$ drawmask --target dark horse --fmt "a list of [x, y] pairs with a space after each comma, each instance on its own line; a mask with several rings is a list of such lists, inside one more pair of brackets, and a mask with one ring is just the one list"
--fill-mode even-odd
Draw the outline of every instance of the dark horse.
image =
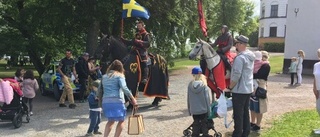
[[158, 103], [163, 99], [168, 99], [168, 88], [169, 80], [166, 60], [161, 56], [157, 54], [151, 55], [150, 53], [150, 60], [148, 66], [150, 71], [148, 77], [150, 78], [146, 84], [140, 84], [141, 80], [141, 74], [142, 72], [140, 68], [140, 59], [138, 55], [136, 50], [129, 50], [127, 45], [126, 45], [119, 39], [112, 36], [104, 36], [101, 40], [99, 45], [95, 53], [95, 58], [100, 59], [100, 63], [103, 71], [101, 72], [104, 74], [109, 62], [109, 63], [117, 59], [121, 61], [124, 65], [126, 81], [128, 87], [131, 91], [134, 96], [137, 97], [137, 91], [142, 91], [144, 96], [151, 97], [155, 97], [155, 98], [152, 104], [154, 106], [158, 106]]

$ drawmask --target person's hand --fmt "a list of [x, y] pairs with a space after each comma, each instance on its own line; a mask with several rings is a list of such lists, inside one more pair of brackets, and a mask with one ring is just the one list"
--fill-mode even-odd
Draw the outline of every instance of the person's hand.
[[226, 88], [222, 91], [225, 92], [231, 92], [231, 90], [227, 88]]
[[134, 97], [131, 101], [131, 103], [133, 106], [137, 106], [138, 105], [136, 99]]
[[142, 41], [143, 43], [143, 41], [137, 39], [133, 39], [133, 43], [135, 47], [143, 47]]
[[95, 100], [99, 100], [99, 98], [97, 97], [95, 97]]
[[75, 83], [79, 83], [78, 78], [76, 78], [75, 81]]

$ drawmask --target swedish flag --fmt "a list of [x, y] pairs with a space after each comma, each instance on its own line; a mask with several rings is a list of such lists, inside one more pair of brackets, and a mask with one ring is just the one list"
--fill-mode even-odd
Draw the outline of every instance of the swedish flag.
[[135, 17], [139, 17], [147, 19], [149, 19], [150, 15], [148, 11], [142, 6], [139, 4], [134, 0], [123, 0], [123, 7], [122, 18]]

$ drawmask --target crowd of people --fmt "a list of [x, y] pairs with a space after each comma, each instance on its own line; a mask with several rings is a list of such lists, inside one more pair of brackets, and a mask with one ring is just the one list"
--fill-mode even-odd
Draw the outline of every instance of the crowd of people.
[[[71, 86], [71, 77], [75, 75], [75, 81], [81, 85], [79, 103], [88, 102], [90, 123], [85, 136], [92, 136], [95, 134], [103, 134], [108, 137], [116, 121], [117, 123], [114, 136], [120, 136], [124, 126], [124, 122], [126, 118], [125, 96], [129, 98], [131, 105], [138, 106], [137, 101], [128, 88], [125, 80], [123, 64], [118, 60], [114, 60], [106, 70], [101, 70], [107, 72], [102, 76], [99, 66], [95, 65], [95, 59], [91, 57], [88, 53], [83, 53], [78, 59], [77, 64], [72, 57], [72, 51], [68, 49], [65, 54], [65, 58], [61, 59], [57, 71], [61, 74], [61, 78], [64, 85], [64, 89], [59, 102], [59, 107], [67, 107], [64, 102], [68, 97], [69, 108], [74, 109], [76, 106], [73, 95], [73, 90]], [[263, 117], [263, 113], [267, 112], [268, 98], [258, 98], [255, 94], [257, 87], [267, 89], [267, 82], [271, 67], [268, 60], [270, 55], [265, 51], [257, 51], [253, 52], [247, 49], [249, 40], [246, 36], [240, 35], [234, 40], [229, 33], [227, 26], [223, 25], [221, 30], [222, 34], [211, 46], [218, 46], [218, 52], [226, 66], [231, 71], [230, 84], [223, 92], [232, 92], [232, 99], [234, 126], [233, 137], [248, 137], [251, 131], [259, 131], [261, 128], [261, 122]], [[194, 67], [191, 73], [194, 79], [188, 84], [187, 92], [188, 96], [187, 101], [189, 114], [193, 116], [192, 131], [192, 137], [199, 137], [200, 133], [205, 137], [210, 137], [208, 130], [208, 121], [207, 119], [211, 112], [211, 103], [213, 103], [211, 92], [207, 85], [207, 81], [201, 67]], [[14, 79], [20, 83], [24, 95], [23, 101], [29, 104], [30, 115], [33, 115], [33, 100], [39, 87], [32, 70], [17, 69]], [[302, 63], [305, 56], [303, 50], [298, 50], [298, 57], [292, 57], [289, 72], [291, 76], [291, 81], [289, 85], [292, 86], [294, 82], [294, 76], [298, 77], [295, 85], [301, 85], [302, 78], [301, 74], [302, 70]], [[313, 91], [317, 100], [317, 109], [320, 114], [320, 105], [319, 96], [320, 92], [319, 79], [319, 62], [314, 65], [314, 74], [315, 78]], [[232, 44], [236, 47], [237, 54], [232, 65], [230, 65], [227, 59]], [[99, 125], [101, 121], [101, 114], [103, 114], [107, 120], [107, 124], [105, 126], [104, 133], [99, 131]], [[147, 36], [143, 22], [139, 22], [141, 30], [138, 32]], [[144, 42], [141, 38], [132, 42], [137, 45], [143, 46]], [[90, 91], [87, 98], [85, 98], [86, 91]], [[317, 50], [318, 56], [320, 59], [320, 49]], [[142, 54], [147, 54], [145, 49]], [[144, 80], [148, 77], [143, 76]], [[143, 70], [147, 72], [148, 74], [148, 70]]]
[[[231, 92], [232, 94], [233, 117], [234, 121], [234, 130], [232, 136], [235, 137], [248, 137], [251, 131], [259, 131], [261, 127], [261, 121], [264, 113], [267, 112], [267, 98], [259, 98], [254, 94], [258, 87], [265, 89], [267, 89], [267, 82], [270, 70], [268, 51], [257, 51], [253, 52], [247, 49], [249, 40], [246, 36], [240, 35], [235, 39], [234, 44], [237, 54], [230, 69], [231, 69], [230, 84], [223, 92]], [[211, 93], [206, 84], [206, 79], [202, 72], [201, 68], [196, 67], [192, 69], [192, 74], [194, 78], [189, 84], [188, 89], [188, 109], [194, 120], [192, 126], [192, 137], [199, 137], [201, 132], [203, 136], [212, 136], [208, 134], [208, 116], [211, 112]], [[224, 53], [228, 53], [231, 48], [228, 48], [229, 42], [234, 42], [229, 40], [228, 33], [226, 33], [226, 28], [225, 24], [222, 28], [222, 34], [225, 38], [223, 39], [219, 37], [219, 41], [211, 46], [221, 46], [217, 49]], [[226, 56], [226, 55], [220, 53], [220, 56]], [[225, 57], [221, 60], [226, 60]], [[228, 70], [228, 66], [226, 65]]]

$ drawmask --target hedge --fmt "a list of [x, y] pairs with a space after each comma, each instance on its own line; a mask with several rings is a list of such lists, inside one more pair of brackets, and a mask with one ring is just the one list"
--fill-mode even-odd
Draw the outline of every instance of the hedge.
[[264, 43], [263, 50], [265, 50], [269, 52], [284, 52], [284, 45], [286, 44], [282, 43], [277, 43], [271, 42], [273, 43]]

